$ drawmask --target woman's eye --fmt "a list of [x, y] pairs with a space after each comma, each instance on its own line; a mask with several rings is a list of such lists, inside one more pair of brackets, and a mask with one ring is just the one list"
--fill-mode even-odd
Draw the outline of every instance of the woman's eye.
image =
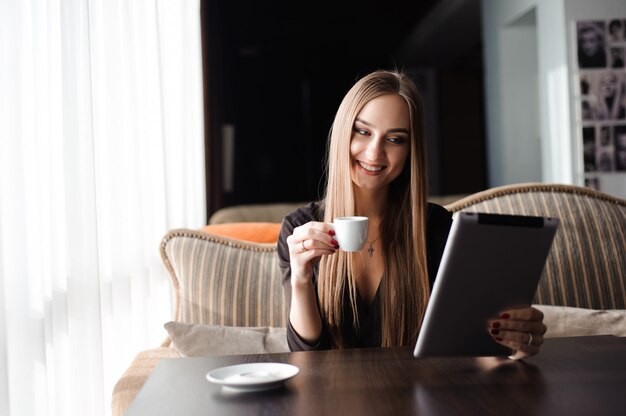
[[401, 144], [405, 142], [405, 139], [402, 137], [390, 137], [386, 140], [394, 144]]
[[367, 130], [361, 129], [355, 127], [354, 130], [354, 132], [360, 135], [369, 135], [369, 132]]

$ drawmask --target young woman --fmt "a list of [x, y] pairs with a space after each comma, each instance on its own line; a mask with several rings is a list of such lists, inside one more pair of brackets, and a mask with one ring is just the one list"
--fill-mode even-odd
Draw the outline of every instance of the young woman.
[[[416, 87], [406, 74], [392, 71], [376, 71], [359, 80], [345, 96], [338, 110], [331, 130], [328, 154], [328, 176], [324, 200], [312, 203], [291, 213], [284, 219], [278, 243], [278, 253], [283, 276], [283, 283], [290, 309], [287, 337], [291, 350], [411, 345], [415, 342], [452, 221], [451, 214], [442, 207], [427, 202], [427, 174], [422, 99]], [[516, 351], [514, 359], [538, 353], [546, 329], [541, 311], [529, 307], [504, 312], [484, 325], [495, 341]], [[337, 217], [351, 215], [369, 216], [369, 240], [361, 253], [346, 253], [339, 247], [330, 224]]]

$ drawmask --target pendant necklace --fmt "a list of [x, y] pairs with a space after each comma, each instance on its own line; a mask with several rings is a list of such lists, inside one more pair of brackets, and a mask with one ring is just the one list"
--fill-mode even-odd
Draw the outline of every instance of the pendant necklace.
[[369, 245], [367, 250], [369, 257], [373, 257], [373, 254], [375, 250], [373, 246], [374, 243], [379, 239], [380, 235], [378, 237], [373, 240], [368, 242], [368, 246]]

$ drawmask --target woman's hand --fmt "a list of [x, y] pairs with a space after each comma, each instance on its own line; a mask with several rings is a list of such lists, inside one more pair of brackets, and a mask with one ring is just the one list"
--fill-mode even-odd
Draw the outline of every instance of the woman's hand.
[[339, 245], [334, 238], [335, 233], [331, 225], [321, 222], [309, 222], [294, 229], [292, 234], [286, 240], [290, 255], [291, 277], [291, 303], [289, 319], [294, 330], [304, 341], [312, 345], [319, 340], [323, 325], [317, 304], [314, 286], [312, 282], [313, 270], [313, 265], [320, 261], [322, 255], [334, 254]]
[[336, 250], [339, 246], [334, 237], [335, 233], [330, 225], [322, 222], [309, 222], [294, 229], [293, 234], [286, 239], [289, 248], [290, 256], [291, 274], [292, 284], [303, 283], [309, 283], [313, 274], [313, 265], [320, 261], [322, 255], [334, 254]]
[[538, 353], [544, 340], [544, 335], [547, 329], [543, 321], [544, 314], [538, 309], [531, 307], [507, 310], [501, 313], [499, 319], [489, 320], [489, 331], [492, 337], [500, 344], [512, 349], [513, 352], [510, 358], [515, 359], [521, 359]]

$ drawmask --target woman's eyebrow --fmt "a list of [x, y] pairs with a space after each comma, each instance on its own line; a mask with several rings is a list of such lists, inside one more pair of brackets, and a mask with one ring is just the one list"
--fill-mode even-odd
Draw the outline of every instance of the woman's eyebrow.
[[389, 133], [398, 133], [398, 132], [402, 133], [406, 133], [408, 135], [410, 134], [409, 130], [404, 128], [396, 128], [388, 130]]
[[[410, 134], [409, 130], [404, 128], [394, 128], [387, 131], [390, 133], [404, 133], [408, 135]], [[372, 125], [366, 121], [358, 117], [354, 120], [360, 122], [368, 126], [372, 127]]]
[[364, 120], [358, 117], [354, 120], [357, 121], [358, 121], [368, 126], [371, 126], [371, 124]]

